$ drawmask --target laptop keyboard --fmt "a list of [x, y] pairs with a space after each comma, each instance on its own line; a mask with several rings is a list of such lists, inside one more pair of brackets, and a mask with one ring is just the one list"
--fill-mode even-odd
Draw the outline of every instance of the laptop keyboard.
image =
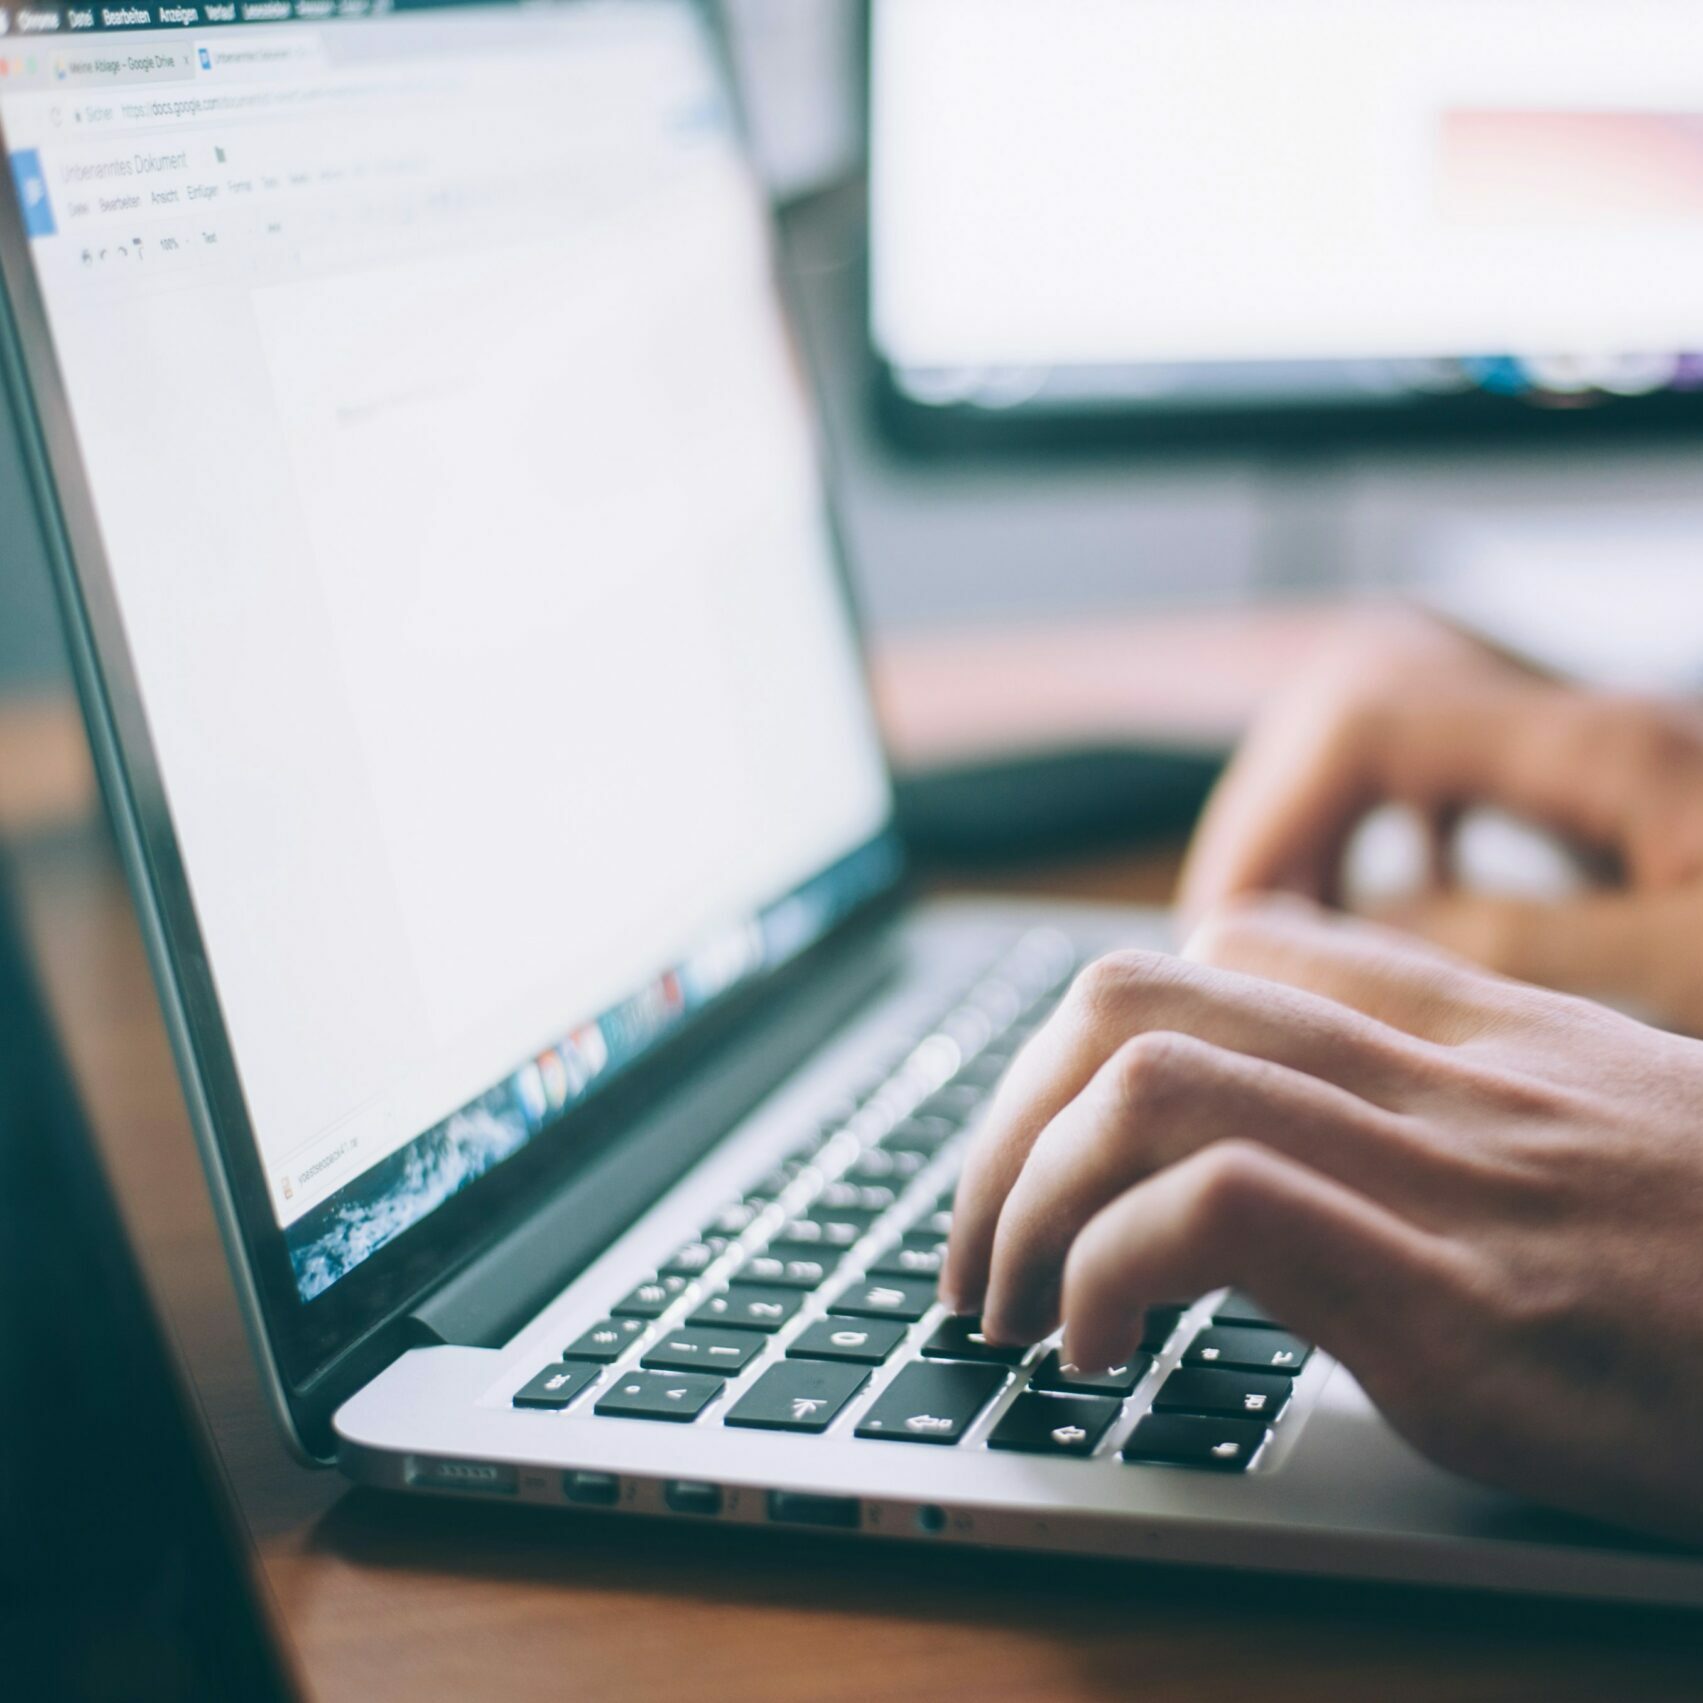
[[[824, 1112], [812, 1137], [665, 1259], [513, 1396], [516, 1408], [556, 1411], [587, 1404], [596, 1416], [677, 1424], [716, 1424], [820, 1437], [832, 1430], [870, 1442], [998, 1450], [1229, 1472], [1248, 1470], [1269, 1440], [1312, 1349], [1234, 1293], [1211, 1305], [1152, 1308], [1140, 1351], [1121, 1367], [1085, 1370], [1062, 1362], [1056, 1345], [1019, 1349], [988, 1344], [974, 1319], [950, 1317], [937, 1301], [936, 1286], [950, 1225], [961, 1140], [1020, 1048], [1055, 1006], [1078, 963], [1068, 940], [1050, 930], [1026, 934], [879, 1078]], [[1169, 1368], [1161, 1381], [1148, 1377], [1159, 1361]]]

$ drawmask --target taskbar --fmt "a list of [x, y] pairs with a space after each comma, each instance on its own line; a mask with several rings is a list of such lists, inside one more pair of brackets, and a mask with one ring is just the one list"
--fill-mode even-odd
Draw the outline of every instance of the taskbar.
[[301, 1300], [312, 1301], [391, 1241], [514, 1154], [645, 1056], [682, 1024], [743, 984], [749, 984], [799, 956], [860, 905], [895, 884], [902, 858], [893, 837], [884, 834], [746, 921], [713, 938], [623, 1000], [540, 1050], [472, 1100], [376, 1163], [285, 1227], [284, 1238]]

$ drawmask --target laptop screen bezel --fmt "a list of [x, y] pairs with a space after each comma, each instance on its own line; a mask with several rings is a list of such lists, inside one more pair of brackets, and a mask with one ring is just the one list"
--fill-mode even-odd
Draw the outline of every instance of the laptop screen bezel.
[[[8, 191], [0, 200], [0, 351], [63, 613], [74, 674], [110, 815], [124, 859], [239, 1290], [283, 1394], [297, 1439], [324, 1414], [323, 1388], [333, 1367], [383, 1328], [401, 1321], [433, 1288], [494, 1242], [528, 1207], [558, 1192], [590, 1162], [617, 1149], [623, 1133], [693, 1059], [776, 1007], [854, 938], [877, 930], [904, 901], [910, 881], [891, 808], [871, 844], [892, 848], [892, 880], [860, 900], [792, 962], [725, 995], [657, 1046], [610, 1088], [555, 1120], [524, 1148], [415, 1224], [309, 1303], [302, 1301], [264, 1175], [166, 795], [42, 295], [17, 199]], [[863, 657], [864, 635], [835, 508], [819, 409], [811, 410], [835, 576], [852, 639]], [[703, 18], [730, 109], [744, 122], [725, 37], [707, 0], [684, 0]], [[803, 370], [809, 361], [777, 236], [770, 243], [776, 292]], [[0, 114], [0, 155], [6, 152], [4, 117]], [[476, 14], [479, 0], [456, 9]]]

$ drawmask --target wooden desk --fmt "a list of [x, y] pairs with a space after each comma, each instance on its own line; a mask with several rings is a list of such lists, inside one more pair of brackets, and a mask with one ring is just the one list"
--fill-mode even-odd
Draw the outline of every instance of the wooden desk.
[[[1703, 1624], [1685, 1617], [957, 1551], [390, 1499], [293, 1464], [275, 1439], [261, 1402], [122, 882], [89, 807], [88, 781], [62, 709], [0, 713], [0, 827], [17, 841], [28, 915], [84, 1093], [155, 1287], [173, 1322], [306, 1680], [328, 1703], [564, 1697], [587, 1703], [864, 1703], [1144, 1698], [1276, 1703], [1289, 1699], [1694, 1699], [1703, 1695]], [[1029, 883], [1151, 897], [1166, 879], [1163, 859], [1037, 875]]]

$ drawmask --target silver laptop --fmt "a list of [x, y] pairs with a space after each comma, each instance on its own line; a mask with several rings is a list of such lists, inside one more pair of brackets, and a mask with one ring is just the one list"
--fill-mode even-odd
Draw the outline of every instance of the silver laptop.
[[849, 1535], [1703, 1603], [1700, 1560], [1543, 1515], [1430, 1468], [1381, 1423], [1350, 1376], [1240, 1295], [1218, 1292], [1154, 1314], [1141, 1354], [1116, 1369], [1062, 1365], [1054, 1343], [1001, 1353], [934, 1299], [961, 1148], [1006, 1064], [1087, 958], [1113, 944], [1164, 939], [1161, 917], [1010, 905], [913, 905], [818, 462], [809, 397], [775, 284], [765, 210], [742, 153], [714, 28], [688, 0], [434, 6], [357, 0], [130, 0], [0, 9], [0, 119], [14, 192], [0, 209], [7, 371], [30, 451], [85, 704], [243, 1303], [280, 1428], [297, 1453], [394, 1490]]

